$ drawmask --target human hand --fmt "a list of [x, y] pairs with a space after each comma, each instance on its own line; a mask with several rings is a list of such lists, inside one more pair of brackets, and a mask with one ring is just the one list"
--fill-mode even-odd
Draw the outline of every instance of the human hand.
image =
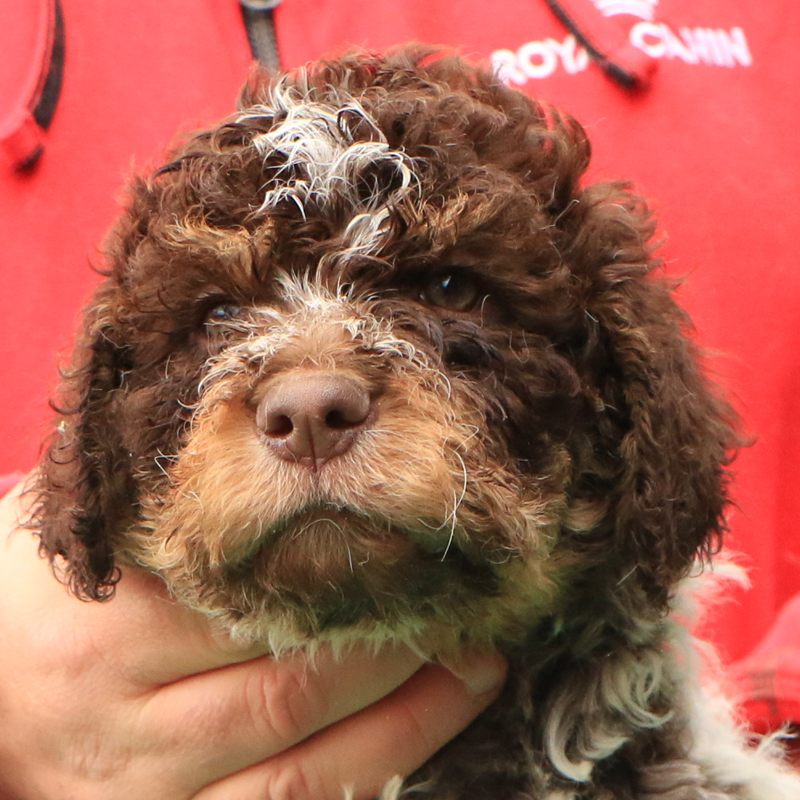
[[244, 651], [212, 631], [206, 619], [173, 602], [157, 577], [126, 569], [111, 602], [79, 602], [53, 577], [48, 563], [37, 555], [38, 539], [17, 526], [21, 500], [17, 489], [0, 502], [0, 726], [0, 797], [21, 800], [120, 798], [130, 800], [246, 800], [258, 798], [305, 800], [341, 800], [345, 785], [353, 789], [355, 800], [374, 797], [391, 776], [409, 774], [479, 714], [497, 695], [506, 667], [498, 655], [465, 655], [456, 669], [466, 683], [441, 666], [427, 665], [405, 648], [385, 648], [376, 655], [357, 649], [338, 662], [323, 649], [312, 667], [299, 655], [276, 660], [252, 650]]

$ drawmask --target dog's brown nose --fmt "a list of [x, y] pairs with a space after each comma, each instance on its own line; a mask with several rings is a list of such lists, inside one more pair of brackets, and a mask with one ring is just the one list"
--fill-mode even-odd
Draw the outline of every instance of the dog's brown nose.
[[316, 471], [327, 461], [344, 453], [349, 449], [371, 415], [371, 400], [368, 391], [353, 378], [343, 375], [327, 373], [302, 373], [279, 378], [269, 387], [257, 406], [256, 423], [266, 436], [268, 443], [282, 459], [294, 462]]

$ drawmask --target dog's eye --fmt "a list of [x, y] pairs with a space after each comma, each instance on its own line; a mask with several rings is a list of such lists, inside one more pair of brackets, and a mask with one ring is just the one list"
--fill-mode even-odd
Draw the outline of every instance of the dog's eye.
[[478, 287], [473, 277], [466, 272], [450, 272], [440, 273], [427, 283], [420, 296], [424, 303], [450, 310], [462, 312], [472, 310], [478, 298]]
[[222, 302], [214, 305], [205, 312], [203, 321], [205, 325], [212, 326], [216, 324], [223, 324], [229, 322], [241, 313], [241, 308], [234, 303]]

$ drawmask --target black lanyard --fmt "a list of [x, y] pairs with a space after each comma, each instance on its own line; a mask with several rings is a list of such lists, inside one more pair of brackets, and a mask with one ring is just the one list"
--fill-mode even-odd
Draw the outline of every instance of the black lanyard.
[[240, 4], [252, 55], [264, 66], [273, 71], [279, 71], [282, 67], [275, 31], [274, 16], [274, 11], [280, 4], [281, 0], [240, 0]]

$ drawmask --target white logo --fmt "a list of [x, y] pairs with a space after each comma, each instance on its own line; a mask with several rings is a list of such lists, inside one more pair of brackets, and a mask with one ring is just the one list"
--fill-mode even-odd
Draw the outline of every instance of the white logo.
[[665, 23], [639, 22], [630, 30], [630, 42], [653, 58], [677, 58], [689, 64], [701, 63], [732, 68], [738, 65], [749, 67], [752, 63], [752, 58], [743, 29], [738, 27], [732, 28], [728, 31], [721, 29], [681, 27], [677, 34]]
[[608, 17], [622, 14], [635, 16], [643, 20], [653, 21], [655, 8], [658, 4], [658, 0], [592, 0], [593, 4], [602, 15]]
[[[742, 28], [723, 29], [682, 27], [676, 32], [667, 23], [646, 21], [637, 22], [630, 30], [629, 37], [631, 44], [655, 59], [677, 59], [691, 65], [703, 64], [720, 67], [733, 68], [737, 66], [748, 67], [753, 63], [746, 36]], [[491, 54], [492, 63], [499, 76], [508, 83], [523, 85], [529, 81], [546, 78], [554, 73], [560, 65], [568, 74], [575, 74], [588, 68], [589, 60], [586, 50], [578, 44], [574, 36], [570, 34], [561, 42], [552, 38], [527, 42], [516, 50], [498, 49]], [[611, 0], [592, 0], [597, 4], [611, 4]], [[655, 7], [657, 0], [649, 0], [644, 4]]]
[[495, 70], [504, 81], [521, 85], [532, 79], [543, 79], [554, 73], [560, 63], [569, 75], [585, 70], [589, 63], [589, 58], [586, 50], [578, 45], [574, 36], [570, 34], [561, 42], [551, 38], [527, 42], [516, 51], [505, 49], [495, 51], [490, 55]]

